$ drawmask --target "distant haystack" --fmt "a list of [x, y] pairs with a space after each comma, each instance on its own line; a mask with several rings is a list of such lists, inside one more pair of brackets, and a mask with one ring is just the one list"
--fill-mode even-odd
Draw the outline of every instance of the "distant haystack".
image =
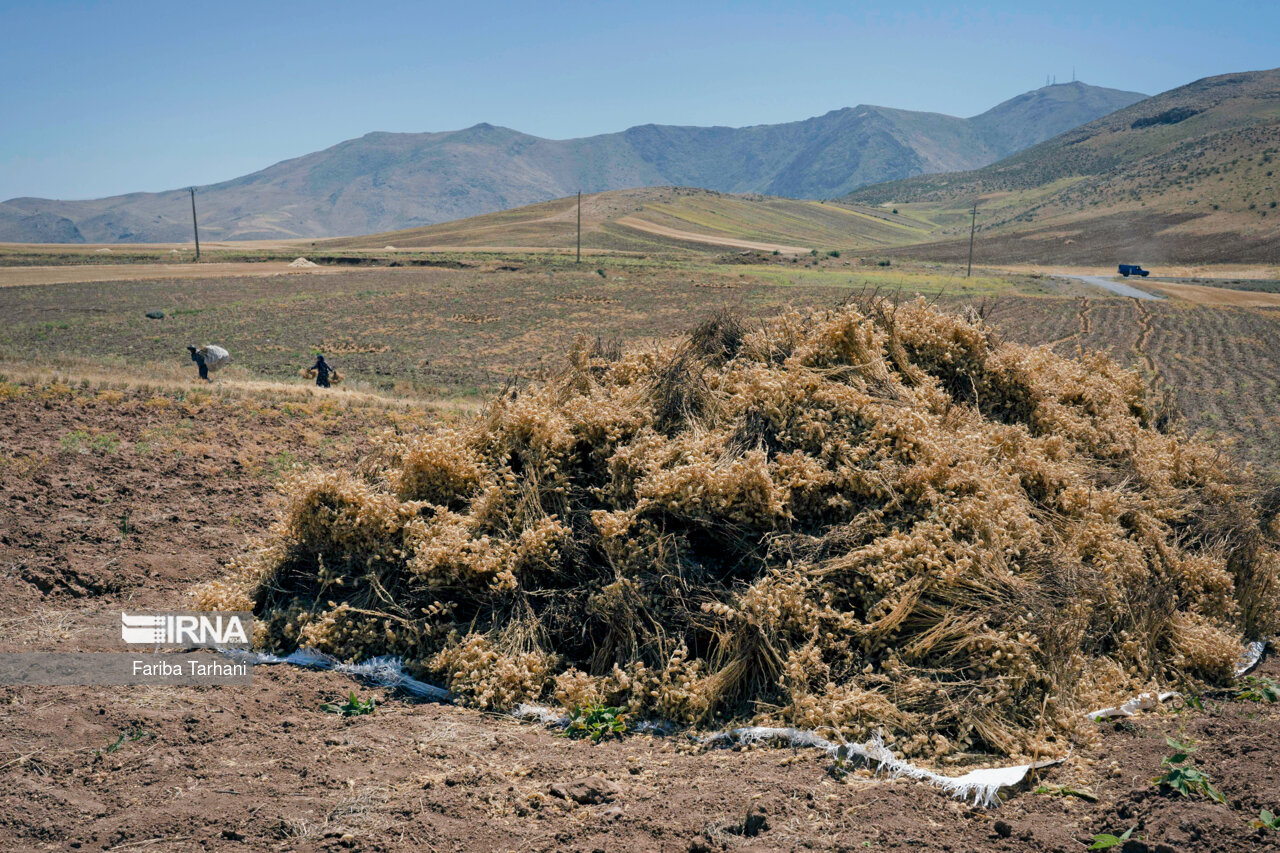
[[290, 267], [295, 268], [315, 268], [320, 265], [310, 261], [304, 257], [299, 257], [289, 264]]
[[113, 253], [111, 249], [104, 247], [96, 250], [95, 249], [95, 253], [104, 253], [108, 254]]
[[384, 246], [384, 250], [396, 250], [396, 247], [392, 245], [386, 245], [388, 246]]

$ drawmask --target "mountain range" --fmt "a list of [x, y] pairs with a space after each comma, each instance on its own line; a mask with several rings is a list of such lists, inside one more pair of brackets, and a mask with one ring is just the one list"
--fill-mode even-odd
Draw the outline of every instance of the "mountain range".
[[[229, 181], [197, 188], [201, 236], [213, 241], [352, 235], [412, 228], [564, 197], [580, 190], [591, 193], [635, 187], [680, 185], [733, 193], [753, 192], [799, 199], [837, 198], [866, 185], [916, 176], [980, 168], [1146, 98], [1144, 94], [1072, 83], [1045, 87], [1017, 96], [971, 119], [865, 105], [842, 109], [802, 121], [739, 128], [642, 125], [622, 132], [568, 140], [549, 140], [484, 123], [459, 131], [428, 133], [372, 133]], [[20, 198], [0, 203], [0, 242], [180, 242], [190, 238], [190, 200], [185, 189], [79, 201]]]

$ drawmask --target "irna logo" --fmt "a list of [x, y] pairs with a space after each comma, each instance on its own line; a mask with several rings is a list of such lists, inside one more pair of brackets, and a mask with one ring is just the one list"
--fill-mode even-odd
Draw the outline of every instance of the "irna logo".
[[184, 612], [145, 614], [130, 614], [121, 612], [121, 632], [124, 643], [146, 645], [213, 646], [248, 645], [251, 634], [251, 615], [246, 613], [196, 613]]

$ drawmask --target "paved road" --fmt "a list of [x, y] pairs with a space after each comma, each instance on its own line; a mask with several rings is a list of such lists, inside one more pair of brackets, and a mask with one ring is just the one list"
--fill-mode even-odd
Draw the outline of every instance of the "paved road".
[[1158, 296], [1123, 283], [1099, 276], [1066, 276], [1106, 290], [1121, 296], [1139, 299], [1152, 300], [1161, 300], [1165, 297]]

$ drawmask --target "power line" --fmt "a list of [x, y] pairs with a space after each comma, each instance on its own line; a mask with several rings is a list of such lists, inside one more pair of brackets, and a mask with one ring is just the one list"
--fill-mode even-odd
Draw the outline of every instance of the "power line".
[[193, 227], [195, 242], [195, 260], [199, 261], [200, 255], [200, 248], [198, 230], [198, 225], [196, 212], [195, 195], [194, 186], [190, 190], [192, 211]]
[[971, 277], [974, 241], [974, 236], [976, 228], [976, 214], [977, 202], [975, 201], [972, 208], [971, 229], [971, 233], [969, 246], [968, 267], [966, 277]]

